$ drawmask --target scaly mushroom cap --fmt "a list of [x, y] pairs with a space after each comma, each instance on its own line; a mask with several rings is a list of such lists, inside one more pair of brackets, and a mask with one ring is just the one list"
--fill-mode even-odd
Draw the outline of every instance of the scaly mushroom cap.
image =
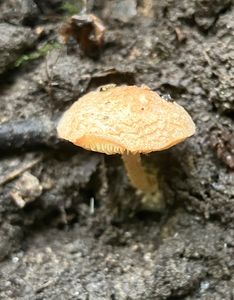
[[169, 102], [163, 99], [156, 93], [152, 91], [147, 87], [127, 86], [120, 86], [101, 91], [94, 91], [87, 94], [74, 103], [64, 114], [60, 121], [57, 129], [59, 137], [68, 140], [77, 145], [89, 150], [111, 154], [128, 152], [135, 153], [147, 153], [166, 149], [182, 141], [195, 133], [195, 126], [191, 118], [184, 108], [174, 102]]

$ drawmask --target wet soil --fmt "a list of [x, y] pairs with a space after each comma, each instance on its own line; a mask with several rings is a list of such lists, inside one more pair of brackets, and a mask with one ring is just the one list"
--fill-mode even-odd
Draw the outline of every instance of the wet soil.
[[[0, 1], [0, 225], [0, 299], [152, 300], [156, 299], [217, 300], [234, 300], [234, 97], [234, 6], [232, 1], [207, 0], [159, 1], [130, 0], [112, 1], [88, 1], [87, 10], [100, 18], [105, 25], [104, 44], [87, 53], [70, 37], [68, 45], [61, 44], [60, 27], [69, 23], [68, 9], [61, 0], [38, 1], [27, 0]], [[184, 106], [191, 115], [197, 127], [197, 132], [192, 138], [168, 150], [143, 157], [144, 164], [152, 173], [157, 174], [166, 202], [165, 208], [158, 210], [153, 201], [142, 206], [141, 197], [130, 185], [120, 157], [92, 153], [58, 141], [55, 129], [58, 118], [79, 96], [105, 83], [148, 85], [169, 101], [175, 101]], [[82, 10], [82, 1], [76, 0], [72, 5]]]

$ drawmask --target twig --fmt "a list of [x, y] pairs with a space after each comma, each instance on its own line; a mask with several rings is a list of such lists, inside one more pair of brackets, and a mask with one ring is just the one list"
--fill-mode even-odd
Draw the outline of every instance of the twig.
[[56, 147], [59, 142], [57, 138], [56, 127], [56, 121], [52, 121], [45, 117], [40, 118], [36, 118], [28, 120], [19, 121], [0, 124], [0, 153], [8, 152], [13, 150], [32, 149], [38, 149], [40, 146], [56, 148]]
[[27, 170], [31, 168], [37, 164], [41, 161], [43, 157], [41, 156], [29, 162], [24, 163], [23, 165], [12, 171], [5, 175], [0, 176], [0, 186], [3, 185], [8, 182], [14, 179]]

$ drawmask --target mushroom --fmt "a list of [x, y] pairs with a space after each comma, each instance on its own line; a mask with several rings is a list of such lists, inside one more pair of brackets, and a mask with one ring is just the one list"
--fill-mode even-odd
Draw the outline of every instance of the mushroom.
[[167, 149], [181, 142], [195, 133], [195, 126], [191, 118], [184, 108], [174, 102], [169, 102], [163, 99], [156, 93], [146, 86], [123, 86], [115, 87], [111, 86], [90, 92], [82, 97], [77, 101], [65, 112], [58, 125], [57, 129], [59, 137], [68, 140], [74, 144], [88, 150], [100, 152], [108, 154], [121, 154], [130, 180], [133, 186], [146, 193], [152, 193], [157, 192], [158, 185], [155, 179], [146, 172], [141, 163], [140, 153], [144, 154]]

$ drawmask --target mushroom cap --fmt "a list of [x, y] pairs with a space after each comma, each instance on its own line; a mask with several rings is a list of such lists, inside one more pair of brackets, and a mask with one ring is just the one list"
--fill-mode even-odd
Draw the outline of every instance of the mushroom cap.
[[195, 125], [191, 118], [184, 108], [174, 102], [169, 102], [163, 99], [156, 93], [152, 91], [146, 86], [139, 87], [135, 86], [121, 86], [102, 90], [90, 92], [82, 97], [77, 101], [65, 112], [60, 121], [57, 128], [59, 137], [68, 140], [77, 145], [89, 150], [111, 154], [128, 152], [135, 153], [149, 153], [153, 151], [158, 151], [166, 149], [184, 140], [195, 133]]

